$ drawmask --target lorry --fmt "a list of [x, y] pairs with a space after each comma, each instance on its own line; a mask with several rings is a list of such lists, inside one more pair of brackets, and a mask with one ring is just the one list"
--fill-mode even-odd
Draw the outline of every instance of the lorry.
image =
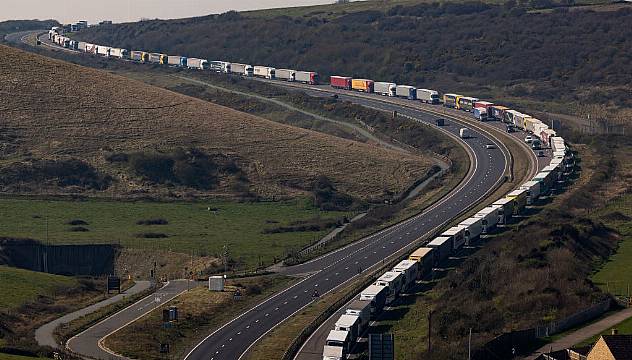
[[452, 227], [439, 235], [442, 237], [448, 237], [453, 246], [453, 250], [457, 250], [463, 246], [466, 242], [465, 233], [465, 227], [457, 225]]
[[403, 260], [397, 264], [392, 270], [393, 272], [397, 272], [401, 273], [403, 278], [402, 281], [402, 289], [407, 290], [411, 288], [415, 285], [415, 282], [418, 277], [418, 264], [416, 261], [408, 260]]
[[287, 69], [277, 69], [275, 74], [277, 79], [291, 82], [295, 81], [296, 76], [296, 72], [295, 70]]
[[186, 67], [187, 65], [187, 59], [186, 57], [178, 56], [169, 56], [168, 55], [167, 60], [168, 65], [173, 66], [182, 67]]
[[481, 218], [482, 234], [490, 233], [493, 228], [498, 224], [499, 220], [499, 211], [501, 207], [498, 205], [492, 205], [486, 207], [482, 209], [473, 216], [476, 217]]
[[148, 62], [154, 64], [162, 64], [162, 65], [166, 64], [167, 59], [167, 55], [159, 53], [150, 53], [148, 58]]
[[360, 317], [356, 315], [342, 314], [335, 324], [334, 330], [345, 331], [349, 332], [349, 340], [352, 342], [358, 339], [360, 332]]
[[392, 97], [396, 96], [396, 86], [398, 86], [394, 83], [386, 82], [375, 82], [374, 85], [374, 93], [386, 96]]
[[510, 110], [510, 109], [504, 106], [496, 105], [494, 105], [489, 108], [488, 114], [492, 119], [500, 121], [504, 121], [505, 117], [505, 111]]
[[349, 332], [345, 331], [335, 330], [331, 330], [328, 335], [323, 349], [323, 360], [341, 360], [346, 359], [347, 355], [349, 352], [351, 344], [350, 336]]
[[402, 289], [403, 283], [403, 278], [402, 274], [397, 272], [392, 271], [388, 271], [379, 277], [375, 283], [375, 285], [387, 287], [388, 291], [388, 295], [386, 301], [387, 304], [395, 300], [398, 296]]
[[498, 223], [503, 224], [507, 224], [510, 220], [513, 215], [513, 199], [501, 198], [493, 203], [492, 206], [498, 206]]
[[388, 293], [388, 288], [384, 286], [380, 286], [373, 284], [364, 289], [360, 294], [359, 299], [371, 302], [371, 314], [375, 315], [379, 314], [382, 310], [385, 304]]
[[521, 128], [519, 129], [527, 130], [526, 125], [528, 120], [532, 118], [531, 116], [526, 114], [520, 113], [516, 113], [513, 118], [514, 124], [515, 126]]
[[214, 61], [210, 61], [209, 64], [209, 70], [218, 73], [230, 73], [231, 66], [232, 65], [228, 62], [216, 60]]
[[148, 54], [144, 52], [140, 51], [132, 51], [130, 54], [130, 58], [135, 61], [143, 62], [147, 62], [148, 56]]
[[186, 64], [187, 68], [191, 69], [204, 70], [208, 69], [208, 61], [204, 59], [194, 58], [187, 58]]
[[332, 76], [331, 75], [330, 80], [331, 87], [339, 89], [351, 90], [352, 84], [352, 78], [350, 77], [338, 76]]
[[482, 219], [477, 217], [471, 217], [458, 224], [464, 228], [464, 235], [466, 244], [469, 245], [477, 238], [479, 237], [482, 232]]
[[462, 97], [462, 95], [447, 93], [449, 94], [444, 94], [443, 99], [443, 105], [444, 107], [457, 108], [457, 102], [460, 97]]
[[320, 81], [318, 72], [306, 71], [296, 71], [295, 74], [295, 81], [311, 85], [318, 85]]
[[113, 57], [121, 59], [128, 59], [129, 57], [129, 52], [127, 49], [117, 48], [111, 48], [110, 51], [110, 56]]
[[509, 193], [506, 197], [507, 198], [513, 200], [513, 215], [518, 215], [523, 210], [526, 205], [527, 199], [527, 190], [523, 189], [518, 189]]
[[411, 100], [415, 100], [416, 98], [416, 88], [412, 86], [404, 85], [397, 85], [396, 88], [396, 96], [404, 98]]
[[466, 139], [470, 137], [470, 133], [468, 128], [461, 128], [459, 131], [459, 135], [462, 139]]
[[274, 79], [275, 75], [276, 69], [272, 67], [262, 66], [254, 66], [253, 69], [253, 76], [269, 79]]
[[85, 42], [81, 42], [81, 40], [78, 44], [78, 50], [82, 52], [86, 52], [86, 47], [87, 43]]
[[248, 77], [252, 77], [254, 72], [254, 69], [252, 65], [239, 63], [231, 63], [230, 73], [235, 74], [236, 74]]
[[488, 117], [488, 112], [487, 114], [488, 109], [486, 108], [477, 108], [475, 107], [472, 112], [474, 118], [475, 118], [480, 121], [487, 121]]
[[520, 189], [526, 189], [527, 191], [527, 205], [531, 205], [535, 203], [537, 200], [540, 194], [540, 182], [536, 180], [532, 180], [527, 182], [520, 186]]
[[346, 307], [345, 314], [358, 316], [359, 320], [359, 336], [368, 328], [371, 315], [371, 301], [367, 300], [363, 300], [355, 299]]
[[556, 136], [556, 132], [552, 129], [547, 128], [547, 129], [542, 130], [540, 134], [540, 138], [546, 145], [550, 146], [551, 142], [551, 138]]
[[374, 87], [374, 82], [373, 80], [365, 79], [352, 79], [351, 85], [352, 89], [358, 91], [368, 93], [373, 93]]
[[105, 46], [98, 46], [97, 49], [97, 54], [102, 56], [109, 57], [110, 55], [110, 48]]
[[416, 91], [416, 95], [417, 99], [423, 102], [430, 104], [438, 104], [440, 103], [440, 99], [439, 94], [437, 91], [429, 89], [417, 89]]
[[457, 109], [470, 112], [472, 111], [474, 107], [474, 103], [479, 100], [478, 98], [463, 96], [462, 96], [458, 98], [457, 105]]
[[519, 112], [511, 109], [504, 111], [504, 113], [505, 117], [504, 122], [514, 125], [515, 125], [514, 117], [520, 114]]
[[428, 247], [420, 247], [411, 254], [409, 255], [408, 259], [414, 261], [418, 262], [418, 278], [421, 278], [431, 271], [434, 263], [434, 258], [433, 260], [434, 253], [433, 249]]
[[435, 265], [445, 260], [451, 254], [453, 247], [450, 237], [440, 236], [435, 238], [429, 243], [426, 246], [430, 248], [433, 248], [436, 255], [435, 258]]

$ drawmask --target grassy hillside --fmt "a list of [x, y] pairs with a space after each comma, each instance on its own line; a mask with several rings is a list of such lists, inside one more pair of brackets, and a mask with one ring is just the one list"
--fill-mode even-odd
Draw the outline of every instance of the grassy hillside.
[[312, 190], [320, 176], [328, 179], [339, 192], [366, 199], [389, 193], [400, 193], [425, 174], [431, 163], [418, 156], [409, 156], [372, 146], [283, 125], [117, 76], [2, 47], [0, 51], [0, 67], [10, 70], [0, 73], [0, 92], [7, 95], [1, 109], [6, 120], [0, 124], [0, 188], [6, 192], [53, 192], [140, 196], [184, 197], [206, 195], [274, 196], [303, 194]]
[[57, 291], [66, 288], [77, 286], [77, 281], [73, 278], [36, 272], [4, 266], [0, 266], [0, 283], [3, 289], [0, 293], [0, 308], [5, 309], [11, 309], [16, 308], [28, 302], [37, 300], [41, 296], [51, 296]]
[[631, 79], [628, 70], [631, 61], [624, 49], [632, 47], [632, 31], [628, 25], [632, 20], [632, 6], [624, 4], [587, 7], [563, 7], [560, 3], [531, 1], [527, 2], [506, 2], [501, 5], [477, 2], [439, 2], [391, 6], [381, 2], [344, 5], [366, 7], [361, 11], [340, 12], [330, 16], [327, 7], [300, 15], [297, 9], [288, 9], [286, 17], [283, 10], [249, 14], [229, 13], [223, 15], [165, 21], [149, 21], [92, 28], [76, 36], [81, 39], [128, 48], [257, 64], [316, 70], [326, 77], [333, 74], [356, 76], [436, 88], [445, 92], [463, 92], [518, 105], [527, 103], [536, 108], [585, 115], [590, 111], [588, 105], [603, 105], [602, 111], [592, 111], [592, 119], [616, 120], [603, 112], [627, 116], [631, 114], [618, 111], [632, 107], [629, 95]]

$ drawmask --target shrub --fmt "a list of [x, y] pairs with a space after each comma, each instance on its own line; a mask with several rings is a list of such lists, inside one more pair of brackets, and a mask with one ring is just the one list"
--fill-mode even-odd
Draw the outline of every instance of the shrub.
[[91, 231], [87, 228], [79, 226], [75, 226], [77, 227], [71, 227], [70, 230], [72, 232], [87, 232]]
[[159, 218], [156, 219], [140, 220], [135, 223], [138, 225], [167, 225], [168, 223], [169, 222], [165, 219]]
[[167, 234], [161, 233], [157, 233], [149, 232], [147, 233], [140, 233], [135, 236], [138, 238], [143, 238], [154, 239], [167, 238], [168, 236]]

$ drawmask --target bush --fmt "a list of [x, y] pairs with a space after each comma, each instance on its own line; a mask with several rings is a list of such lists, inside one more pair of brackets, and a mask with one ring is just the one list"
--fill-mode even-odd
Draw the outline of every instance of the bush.
[[100, 174], [90, 164], [78, 159], [68, 159], [66, 160], [35, 160], [28, 162], [14, 163], [0, 169], [0, 184], [5, 185], [12, 185], [26, 183], [48, 184], [60, 187], [64, 187], [77, 186], [85, 189], [104, 190], [110, 186], [112, 179], [110, 176]]
[[80, 219], [75, 219], [68, 222], [66, 223], [69, 225], [78, 226], [83, 225], [87, 225], [89, 224], [85, 221]]
[[77, 227], [71, 227], [70, 230], [72, 232], [87, 232], [91, 231], [87, 228], [79, 226], [75, 226]]
[[156, 219], [140, 220], [135, 223], [138, 225], [167, 225], [168, 223], [169, 222], [165, 219], [158, 218]]
[[167, 235], [163, 233], [156, 233], [150, 232], [148, 233], [140, 233], [135, 236], [138, 238], [158, 239], [163, 238], [168, 238], [168, 235]]

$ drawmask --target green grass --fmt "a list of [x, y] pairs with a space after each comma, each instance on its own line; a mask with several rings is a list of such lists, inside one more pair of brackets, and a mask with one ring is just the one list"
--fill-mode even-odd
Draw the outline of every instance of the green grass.
[[590, 278], [603, 290], [618, 295], [628, 295], [628, 291], [632, 291], [632, 278], [628, 275], [632, 273], [632, 222], [623, 220], [617, 221], [604, 216], [615, 212], [619, 212], [627, 216], [632, 217], [632, 196], [628, 195], [616, 201], [610, 203], [604, 208], [599, 211], [596, 215], [609, 226], [614, 228], [621, 234], [621, 238], [617, 252]]
[[36, 300], [40, 296], [44, 296], [51, 295], [56, 289], [75, 286], [77, 283], [75, 279], [63, 276], [47, 274], [4, 266], [0, 266], [0, 286], [2, 289], [0, 292], [0, 309], [5, 309], [16, 308], [27, 302]]
[[[620, 334], [632, 334], [632, 318], [629, 318], [612, 327], [616, 328]], [[586, 346], [594, 344], [598, 339], [602, 335], [607, 335], [611, 334], [611, 327], [610, 329], [605, 330], [601, 333], [585, 340], [580, 343], [574, 346]]]
[[[149, 202], [130, 202], [98, 200], [73, 201], [67, 200], [0, 199], [0, 213], [4, 214], [0, 221], [0, 236], [40, 239], [47, 239], [54, 244], [72, 244], [113, 243], [132, 248], [164, 250], [202, 255], [216, 255], [221, 253], [223, 244], [228, 244], [230, 257], [241, 261], [247, 266], [256, 266], [260, 258], [263, 263], [271, 263], [274, 257], [282, 258], [288, 250], [300, 248], [325, 235], [328, 230], [271, 234], [262, 234], [263, 229], [286, 225], [294, 221], [322, 218], [340, 218], [349, 214], [341, 212], [322, 212], [304, 199], [280, 202], [240, 203], [225, 201], [212, 201], [195, 203], [175, 202], [171, 203]], [[78, 219], [88, 222], [87, 232], [73, 232], [67, 222]], [[167, 225], [137, 225], [136, 221], [159, 218], [169, 221]], [[137, 234], [150, 233], [167, 234], [167, 238], [155, 239], [139, 238]], [[215, 212], [206, 210], [210, 207], [219, 209]]]

